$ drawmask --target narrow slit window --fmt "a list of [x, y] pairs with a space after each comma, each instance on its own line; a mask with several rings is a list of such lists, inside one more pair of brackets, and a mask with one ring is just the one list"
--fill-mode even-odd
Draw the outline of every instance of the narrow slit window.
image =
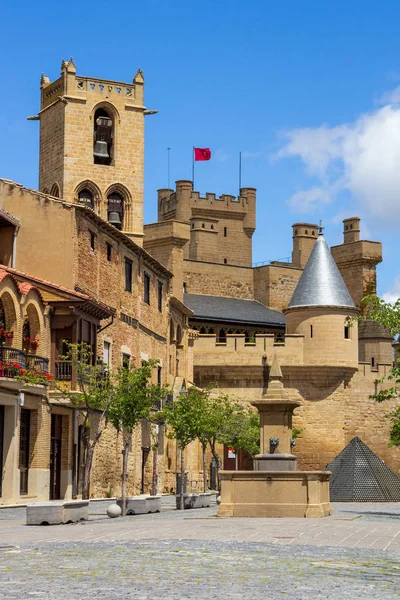
[[310, 337], [313, 338], [313, 325], [310, 325]]
[[107, 243], [106, 242], [107, 257], [107, 261], [111, 262], [112, 258], [112, 248], [111, 244]]
[[224, 227], [224, 237], [227, 237], [227, 227]]
[[158, 311], [161, 312], [162, 312], [163, 304], [163, 283], [160, 281], [158, 281]]
[[144, 302], [150, 305], [150, 276], [149, 274], [145, 272], [144, 275]]
[[95, 250], [95, 238], [96, 236], [94, 232], [90, 232], [90, 250], [93, 251]]
[[129, 258], [125, 258], [125, 291], [130, 292], [132, 292], [132, 262]]
[[346, 339], [350, 339], [350, 328], [349, 326], [345, 326], [344, 329], [344, 338]]

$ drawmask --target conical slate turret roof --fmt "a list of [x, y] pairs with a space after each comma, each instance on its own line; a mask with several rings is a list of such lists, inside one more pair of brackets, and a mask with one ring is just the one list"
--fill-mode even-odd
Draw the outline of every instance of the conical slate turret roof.
[[330, 500], [345, 502], [376, 502], [383, 501], [400, 502], [400, 479], [359, 437], [355, 437], [330, 464], [326, 467], [325, 471], [331, 471], [330, 486]]
[[323, 235], [320, 233], [288, 306], [288, 308], [297, 307], [320, 306], [329, 306], [355, 308], [354, 303], [346, 286]]

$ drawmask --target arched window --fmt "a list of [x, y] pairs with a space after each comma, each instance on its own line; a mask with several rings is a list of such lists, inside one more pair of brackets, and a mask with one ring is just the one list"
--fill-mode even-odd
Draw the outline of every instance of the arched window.
[[86, 188], [83, 188], [78, 194], [78, 202], [88, 208], [94, 209], [94, 200], [92, 192]]
[[108, 222], [113, 225], [120, 230], [123, 228], [124, 204], [124, 200], [121, 194], [117, 192], [113, 192], [108, 195]]
[[94, 147], [93, 151], [94, 161], [95, 164], [110, 165], [112, 161], [113, 139], [113, 121], [110, 116], [104, 108], [100, 108], [96, 110], [94, 117]]
[[56, 198], [60, 198], [60, 192], [59, 187], [57, 183], [56, 183], [54, 184], [53, 184], [50, 191], [50, 195]]

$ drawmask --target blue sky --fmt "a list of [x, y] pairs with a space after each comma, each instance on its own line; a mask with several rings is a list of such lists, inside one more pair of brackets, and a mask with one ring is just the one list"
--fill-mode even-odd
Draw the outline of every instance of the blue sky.
[[324, 222], [329, 245], [342, 241], [342, 218], [356, 214], [362, 217], [362, 237], [384, 242], [384, 262], [379, 268], [379, 293], [400, 294], [400, 269], [397, 243], [400, 215], [400, 2], [392, 1], [251, 0], [247, 3], [236, 0], [175, 0], [109, 3], [102, 0], [64, 3], [21, 1], [17, 6], [8, 0], [2, 6], [2, 21], [7, 24], [1, 35], [2, 77], [0, 175], [32, 187], [37, 187], [38, 145], [38, 123], [26, 121], [26, 116], [38, 113], [40, 73], [44, 72], [53, 80], [59, 76], [61, 59], [73, 55], [79, 74], [129, 82], [139, 66], [144, 70], [146, 106], [160, 111], [146, 120], [145, 222], [156, 219], [156, 189], [167, 185], [167, 147], [171, 147], [171, 181], [191, 178], [191, 146], [211, 147], [213, 160], [196, 165], [196, 186], [201, 192], [238, 193], [238, 152], [244, 152], [242, 184], [258, 189], [257, 230], [254, 237], [254, 262], [282, 258], [291, 255], [291, 224], [297, 221]]

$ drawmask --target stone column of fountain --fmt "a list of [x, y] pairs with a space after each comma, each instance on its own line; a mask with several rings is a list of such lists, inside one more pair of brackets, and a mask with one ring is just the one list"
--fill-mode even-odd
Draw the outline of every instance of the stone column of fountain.
[[251, 403], [260, 412], [260, 454], [255, 456], [254, 465], [254, 471], [275, 471], [297, 470], [296, 456], [292, 454], [292, 420], [293, 412], [300, 404], [295, 401], [284, 399], [283, 394], [282, 372], [275, 353], [269, 375], [269, 382], [266, 396], [262, 399]]
[[264, 398], [252, 403], [260, 412], [260, 454], [255, 457], [253, 471], [221, 471], [221, 501], [218, 511], [218, 516], [225, 517], [235, 516], [262, 517], [328, 517], [332, 512], [329, 500], [329, 479], [330, 473], [322, 471], [296, 471], [296, 458], [291, 451], [293, 411], [301, 404], [285, 398], [281, 371], [276, 354], [270, 370], [268, 391]]

